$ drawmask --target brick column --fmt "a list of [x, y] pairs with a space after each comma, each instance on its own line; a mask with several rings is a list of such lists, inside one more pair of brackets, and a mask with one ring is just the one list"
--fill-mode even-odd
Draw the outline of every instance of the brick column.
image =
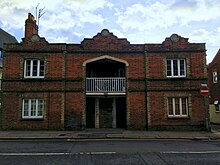
[[113, 98], [113, 103], [112, 104], [113, 108], [112, 113], [113, 120], [112, 124], [112, 128], [116, 128], [117, 125], [116, 120], [116, 98]]
[[99, 98], [96, 98], [95, 101], [95, 128], [99, 128], [99, 115], [100, 117], [99, 112]]

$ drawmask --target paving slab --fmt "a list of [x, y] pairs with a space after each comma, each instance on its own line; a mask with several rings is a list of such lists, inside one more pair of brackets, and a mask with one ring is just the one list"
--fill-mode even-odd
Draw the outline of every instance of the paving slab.
[[180, 139], [201, 140], [220, 140], [220, 132], [214, 130], [210, 132], [200, 131], [179, 132], [171, 131], [141, 131], [119, 130], [94, 130], [90, 129], [92, 130], [76, 131], [0, 131], [0, 140], [5, 140], [5, 139], [9, 140], [22, 139], [117, 139], [170, 139]]

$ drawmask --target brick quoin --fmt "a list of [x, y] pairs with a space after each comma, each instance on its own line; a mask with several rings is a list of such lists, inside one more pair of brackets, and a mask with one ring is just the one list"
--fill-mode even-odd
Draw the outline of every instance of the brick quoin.
[[[71, 130], [90, 128], [105, 128], [107, 127], [142, 130], [165, 130], [173, 129], [180, 130], [205, 129], [207, 122], [206, 118], [207, 111], [205, 108], [204, 98], [199, 93], [199, 88], [202, 83], [207, 83], [206, 52], [204, 43], [189, 43], [187, 38], [174, 34], [157, 44], [132, 44], [125, 38], [119, 38], [108, 30], [104, 29], [92, 38], [86, 38], [79, 44], [54, 43], [52, 44], [48, 43], [46, 39], [38, 35], [38, 28], [34, 19], [33, 15], [29, 14], [25, 26], [25, 35], [21, 43], [13, 44], [5, 44], [4, 48], [5, 52], [3, 70], [3, 82], [2, 86], [3, 96], [2, 105], [3, 111], [2, 120], [4, 129], [54, 130], [72, 129]], [[93, 94], [86, 92], [86, 77], [94, 78], [96, 74], [102, 74], [102, 71], [116, 78], [121, 77], [110, 72], [118, 67], [122, 67], [124, 70], [125, 81], [124, 92], [117, 94], [106, 92]], [[44, 99], [44, 107], [43, 118], [37, 119], [22, 119], [22, 99]], [[169, 97], [176, 98], [183, 97], [188, 99], [188, 116], [181, 117], [175, 116], [171, 118], [168, 115], [168, 105], [167, 101]], [[24, 78], [24, 63], [25, 59], [44, 59], [44, 78]], [[181, 59], [185, 60], [185, 65], [186, 77], [167, 77], [167, 59], [172, 59], [176, 60]], [[99, 120], [104, 114], [99, 114], [103, 112], [103, 107], [112, 112], [105, 114], [113, 114], [113, 110], [116, 109], [116, 118], [106, 116], [102, 119], [103, 125], [99, 125]], [[88, 70], [103, 66], [103, 68], [98, 68], [95, 74]], [[37, 35], [39, 40], [33, 40], [32, 35]], [[176, 35], [177, 40], [173, 40], [173, 35]], [[111, 69], [104, 67], [109, 65]]]

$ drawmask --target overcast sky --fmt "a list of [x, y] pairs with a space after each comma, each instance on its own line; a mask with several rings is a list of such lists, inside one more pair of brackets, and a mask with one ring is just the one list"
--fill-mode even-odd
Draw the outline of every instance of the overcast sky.
[[24, 24], [29, 12], [36, 16], [36, 7], [38, 4], [38, 9], [44, 9], [45, 14], [40, 18], [39, 27], [39, 35], [46, 38], [47, 41], [55, 43], [80, 43], [85, 38], [91, 38], [103, 29], [107, 29], [119, 38], [127, 38], [132, 44], [141, 43], [162, 43], [166, 37], [170, 37], [174, 32], [184, 37], [189, 38], [189, 42], [194, 43], [206, 43], [207, 55], [207, 62], [210, 63], [220, 47], [220, 0], [0, 0], [0, 28], [1, 28], [15, 36], [19, 43], [24, 36]]

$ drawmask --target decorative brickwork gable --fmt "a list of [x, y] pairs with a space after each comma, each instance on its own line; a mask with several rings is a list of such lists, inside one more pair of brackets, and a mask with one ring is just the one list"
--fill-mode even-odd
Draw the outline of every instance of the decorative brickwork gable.
[[109, 51], [118, 50], [128, 50], [128, 47], [130, 43], [126, 40], [128, 39], [118, 39], [117, 36], [115, 36], [106, 29], [105, 29], [100, 33], [99, 33], [91, 39], [84, 39], [81, 44], [84, 50], [95, 50], [102, 51], [111, 50]]

